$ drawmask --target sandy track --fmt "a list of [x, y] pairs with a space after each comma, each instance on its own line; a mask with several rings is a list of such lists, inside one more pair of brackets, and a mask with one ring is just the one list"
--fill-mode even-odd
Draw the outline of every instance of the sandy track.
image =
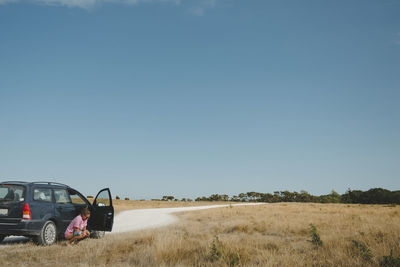
[[[212, 205], [208, 206], [187, 207], [173, 208], [163, 208], [143, 209], [123, 211], [116, 216], [114, 220], [114, 224], [112, 234], [117, 233], [140, 230], [165, 226], [169, 224], [174, 223], [178, 219], [172, 214], [179, 212], [201, 210], [206, 209], [226, 207], [231, 205]], [[243, 204], [232, 204], [232, 206], [251, 205], [259, 205], [264, 203], [247, 203]]]

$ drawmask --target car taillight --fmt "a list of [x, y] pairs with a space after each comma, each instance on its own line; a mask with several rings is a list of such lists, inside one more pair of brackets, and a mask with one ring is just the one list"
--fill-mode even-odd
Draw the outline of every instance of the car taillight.
[[30, 208], [28, 203], [25, 203], [23, 207], [23, 217], [21, 218], [26, 219], [30, 220], [31, 218], [31, 213]]

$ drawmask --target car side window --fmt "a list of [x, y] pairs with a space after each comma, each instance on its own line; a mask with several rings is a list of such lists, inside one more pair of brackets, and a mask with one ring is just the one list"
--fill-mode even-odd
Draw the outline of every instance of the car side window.
[[71, 200], [73, 204], [80, 204], [87, 205], [87, 203], [80, 194], [79, 195], [76, 191], [72, 190], [68, 190]]
[[54, 189], [54, 194], [56, 203], [63, 204], [67, 203], [71, 203], [71, 200], [69, 195], [67, 191], [68, 190], [62, 189]]
[[35, 201], [39, 201], [52, 202], [52, 198], [51, 189], [45, 188], [35, 188], [33, 194], [33, 198]]

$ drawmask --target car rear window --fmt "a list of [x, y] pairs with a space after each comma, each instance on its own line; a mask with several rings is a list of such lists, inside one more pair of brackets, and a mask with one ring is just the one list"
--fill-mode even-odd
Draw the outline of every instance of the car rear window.
[[25, 197], [25, 192], [26, 190], [24, 186], [19, 185], [5, 184], [1, 184], [0, 187], [0, 201], [3, 202], [17, 202], [24, 201]]

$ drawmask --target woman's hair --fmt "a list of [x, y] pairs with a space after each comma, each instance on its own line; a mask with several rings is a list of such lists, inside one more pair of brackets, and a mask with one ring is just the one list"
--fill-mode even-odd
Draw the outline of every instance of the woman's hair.
[[87, 216], [90, 215], [90, 209], [89, 211], [88, 207], [85, 207], [81, 209], [81, 215]]

